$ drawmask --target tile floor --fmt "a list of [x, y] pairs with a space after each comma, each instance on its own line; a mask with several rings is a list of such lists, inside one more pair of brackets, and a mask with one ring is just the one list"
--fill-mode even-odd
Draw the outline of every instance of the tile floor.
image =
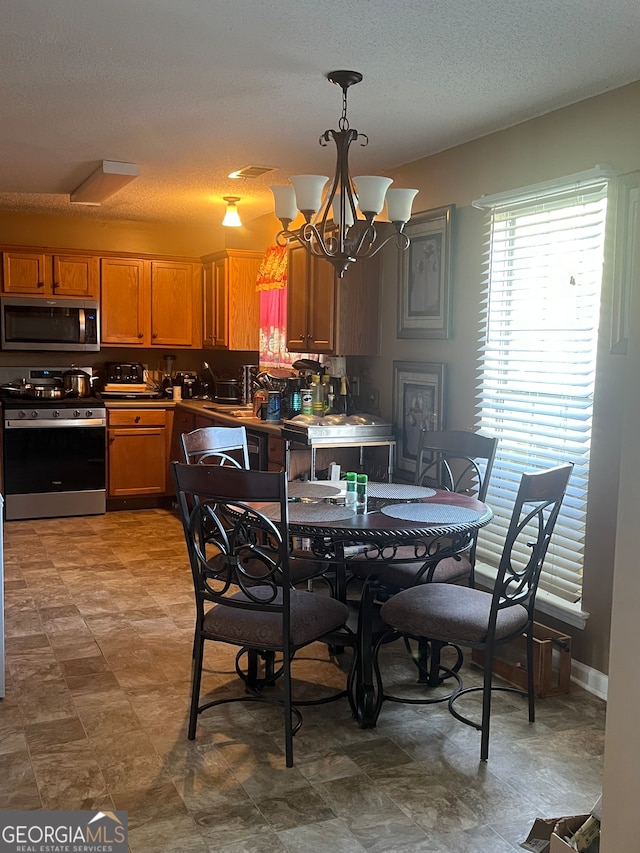
[[[530, 727], [522, 700], [509, 694], [495, 702], [489, 763], [479, 763], [479, 733], [455, 721], [441, 706], [419, 707], [386, 703], [376, 729], [363, 731], [352, 721], [346, 700], [304, 710], [304, 723], [294, 742], [295, 768], [283, 766], [281, 712], [263, 705], [229, 704], [202, 715], [195, 743], [186, 740], [193, 611], [190, 575], [179, 521], [168, 512], [151, 510], [72, 519], [11, 522], [5, 524], [7, 692], [0, 704], [0, 809], [127, 809], [132, 853], [342, 852], [507, 853], [518, 849], [534, 818], [588, 811], [600, 793], [605, 705], [576, 686], [569, 695], [538, 701], [538, 722]], [[313, 646], [295, 666], [302, 689], [315, 679], [340, 685], [344, 676], [322, 645]], [[232, 653], [215, 646], [206, 658], [206, 688], [236, 688]], [[385, 648], [382, 664], [388, 680], [413, 678], [400, 644]]]

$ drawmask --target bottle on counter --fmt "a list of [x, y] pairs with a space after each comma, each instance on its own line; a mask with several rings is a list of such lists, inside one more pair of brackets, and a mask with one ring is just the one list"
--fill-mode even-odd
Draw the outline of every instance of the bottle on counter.
[[302, 414], [307, 415], [313, 415], [313, 391], [311, 387], [306, 387], [302, 389], [301, 398]]
[[344, 374], [341, 378], [340, 391], [338, 399], [337, 408], [340, 414], [348, 415], [354, 413], [350, 411], [349, 398], [347, 387], [347, 378]]
[[325, 403], [323, 393], [323, 387], [319, 374], [314, 374], [312, 377], [312, 413], [317, 416], [321, 417], [324, 416], [325, 410]]

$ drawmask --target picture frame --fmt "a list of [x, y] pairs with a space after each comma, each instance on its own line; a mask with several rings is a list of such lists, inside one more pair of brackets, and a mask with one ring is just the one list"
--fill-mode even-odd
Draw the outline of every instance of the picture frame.
[[451, 294], [452, 222], [455, 204], [417, 213], [403, 229], [411, 241], [407, 250], [399, 253], [398, 288], [398, 338], [427, 338], [446, 339], [452, 336]]
[[418, 442], [421, 429], [442, 430], [444, 423], [445, 364], [408, 361], [393, 361], [393, 423], [396, 436], [396, 462], [394, 471], [398, 476], [412, 481], [415, 475]]

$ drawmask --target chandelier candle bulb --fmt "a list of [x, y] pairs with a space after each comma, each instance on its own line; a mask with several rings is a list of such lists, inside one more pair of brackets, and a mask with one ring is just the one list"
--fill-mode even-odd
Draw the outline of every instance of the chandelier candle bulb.
[[405, 223], [410, 219], [413, 200], [417, 194], [419, 190], [413, 189], [392, 188], [388, 190], [386, 194], [387, 214], [389, 220], [394, 223]]
[[296, 205], [308, 220], [320, 209], [322, 198], [323, 190], [329, 179], [327, 176], [315, 175], [295, 175], [290, 178], [294, 188], [295, 193]]
[[358, 205], [362, 213], [366, 216], [371, 218], [381, 212], [384, 205], [386, 193], [392, 182], [392, 179], [376, 176], [359, 176], [354, 179], [358, 200]]

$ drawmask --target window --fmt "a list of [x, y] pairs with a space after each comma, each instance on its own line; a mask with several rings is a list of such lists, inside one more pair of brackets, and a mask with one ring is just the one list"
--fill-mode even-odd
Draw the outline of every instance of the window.
[[477, 401], [478, 427], [500, 439], [487, 499], [495, 514], [494, 522], [482, 531], [478, 545], [478, 559], [491, 567], [497, 567], [521, 474], [571, 460], [575, 466], [540, 580], [541, 597], [568, 607], [577, 605], [581, 597], [583, 557], [592, 414], [607, 208], [607, 179], [600, 175], [573, 178], [564, 185], [543, 185], [526, 192], [484, 198], [473, 204], [489, 211], [486, 288], [481, 336], [480, 382]]

